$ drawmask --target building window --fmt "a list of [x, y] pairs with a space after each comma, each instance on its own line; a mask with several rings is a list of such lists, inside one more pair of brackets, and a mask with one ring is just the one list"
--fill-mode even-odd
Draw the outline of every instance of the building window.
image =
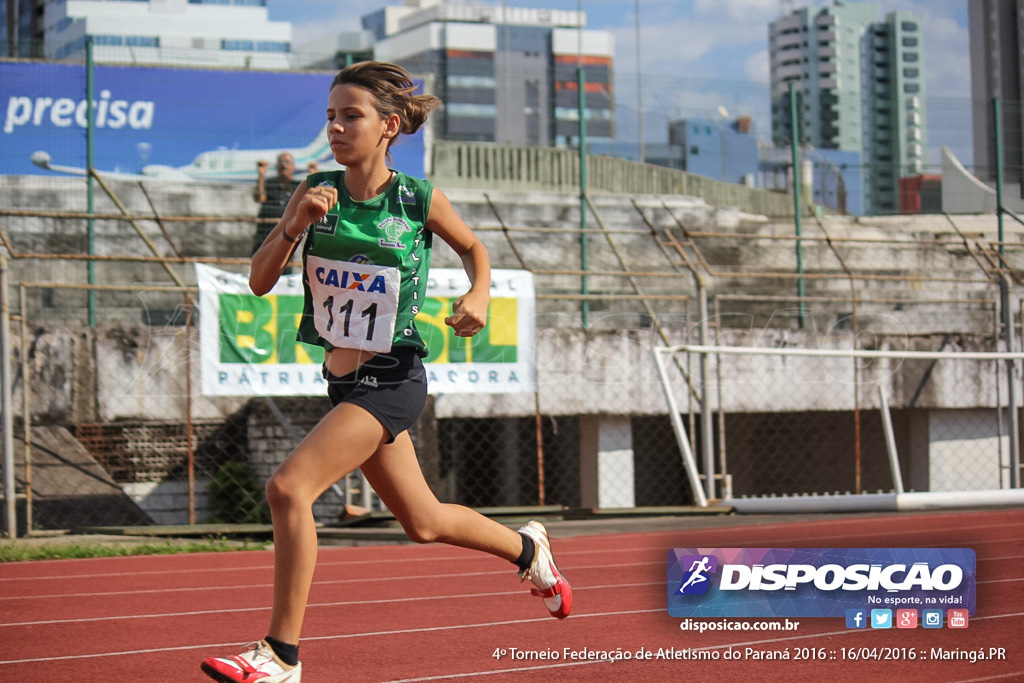
[[496, 86], [496, 81], [494, 77], [490, 76], [458, 75], [449, 75], [447, 78], [447, 83], [449, 87], [473, 88], [483, 88], [494, 89]]
[[74, 40], [74, 41], [63, 46], [56, 51], [56, 59], [62, 59], [70, 55], [76, 54], [85, 49], [85, 36], [80, 36]]
[[903, 31], [913, 32], [918, 30], [918, 26], [916, 22], [905, 21], [901, 23], [901, 27]]
[[915, 78], [919, 77], [919, 68], [904, 68], [903, 73], [904, 77], [909, 78]]
[[902, 45], [905, 47], [917, 47], [919, 42], [917, 37], [904, 37], [902, 40]]
[[254, 41], [250, 40], [230, 39], [232, 40], [221, 40], [221, 49], [227, 51], [253, 51], [255, 46]]
[[920, 85], [912, 83], [904, 84], [904, 92], [910, 94], [915, 94], [920, 92]]
[[[562, 107], [555, 107], [555, 118], [559, 121], [579, 121], [579, 113], [578, 108]], [[591, 109], [589, 108], [585, 110], [585, 115], [587, 120], [601, 121], [604, 120], [609, 121], [613, 119], [611, 109]], [[453, 106], [449, 105], [445, 108], [450, 112]]]
[[286, 53], [290, 52], [290, 44], [286, 42], [268, 41], [260, 41], [256, 43], [256, 51], [261, 52]]
[[152, 36], [131, 36], [109, 35], [93, 35], [93, 44], [100, 46], [122, 46], [145, 47], [159, 47], [159, 38]]
[[446, 112], [449, 116], [484, 118], [492, 118], [496, 116], [496, 106], [492, 104], [448, 103], [445, 108]]
[[910, 63], [915, 63], [919, 61], [919, 54], [916, 52], [906, 52], [903, 56], [903, 61]]

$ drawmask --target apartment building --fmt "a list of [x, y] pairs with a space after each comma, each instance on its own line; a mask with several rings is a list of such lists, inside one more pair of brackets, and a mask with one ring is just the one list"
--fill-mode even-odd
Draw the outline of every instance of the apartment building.
[[1003, 138], [1003, 164], [1009, 183], [1020, 183], [1024, 174], [1024, 79], [1021, 70], [1024, 66], [1024, 0], [971, 0], [968, 4], [971, 79], [973, 110], [974, 173], [987, 181], [995, 181], [995, 143], [992, 101], [997, 97], [1001, 102]]
[[587, 142], [607, 142], [614, 136], [613, 38], [610, 32], [585, 29], [586, 16], [583, 12], [446, 2], [435, 0], [407, 0], [405, 5], [387, 7], [362, 17], [362, 26], [373, 34], [375, 58], [401, 64], [412, 72], [428, 78], [430, 90], [446, 103], [435, 120], [436, 132], [445, 139], [534, 146], [576, 146], [579, 132], [580, 90], [578, 74], [582, 69]]
[[773, 139], [784, 146], [792, 140], [790, 85], [796, 91], [800, 146], [860, 153], [866, 213], [898, 213], [900, 205], [899, 179], [922, 174], [927, 150], [923, 35], [920, 17], [907, 11], [890, 12], [880, 21], [875, 6], [869, 3], [849, 3], [837, 0], [831, 6], [800, 8], [769, 24], [769, 41]]
[[101, 63], [195, 65], [279, 69], [292, 68], [290, 59], [292, 28], [289, 22], [269, 21], [266, 0], [17, 0], [0, 5], [4, 38], [18, 55], [58, 60], [83, 60], [87, 35], [92, 38], [94, 59]]

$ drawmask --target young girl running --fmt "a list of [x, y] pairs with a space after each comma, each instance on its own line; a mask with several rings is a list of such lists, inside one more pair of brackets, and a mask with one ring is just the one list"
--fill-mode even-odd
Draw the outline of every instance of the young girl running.
[[335, 159], [347, 169], [313, 174], [300, 184], [280, 220], [253, 257], [249, 287], [260, 297], [272, 289], [305, 234], [303, 253], [305, 306], [297, 336], [300, 341], [325, 347], [324, 373], [333, 407], [278, 468], [265, 487], [273, 518], [275, 560], [273, 608], [267, 635], [237, 656], [205, 659], [201, 670], [221, 682], [300, 683], [301, 671], [298, 642], [317, 556], [317, 539], [312, 503], [331, 485], [358, 467], [413, 542], [440, 542], [483, 551], [515, 563], [521, 580], [529, 580], [553, 617], [565, 618], [571, 611], [571, 586], [557, 570], [544, 525], [532, 520], [516, 532], [468, 508], [439, 502], [423, 478], [407, 429], [418, 419], [426, 401], [425, 346], [413, 320], [425, 296], [432, 238], [435, 234], [458, 253], [472, 285], [445, 320], [458, 336], [472, 337], [484, 327], [489, 303], [490, 267], [486, 248], [455, 212], [447, 197], [428, 182], [390, 169], [390, 147], [400, 134], [417, 132], [439, 99], [418, 93], [410, 75], [398, 65], [365, 61], [339, 71], [331, 86], [327, 105], [328, 137]]

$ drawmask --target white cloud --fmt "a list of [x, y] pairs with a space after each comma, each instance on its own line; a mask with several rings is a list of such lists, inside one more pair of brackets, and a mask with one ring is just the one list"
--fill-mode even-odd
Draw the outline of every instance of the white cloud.
[[937, 97], [946, 97], [969, 98], [971, 93], [969, 46], [969, 37], [967, 29], [958, 25], [951, 17], [931, 17], [924, 23], [924, 48], [926, 55], [926, 88], [928, 96]]
[[694, 15], [701, 17], [714, 17], [732, 22], [760, 23], [763, 27], [780, 15], [780, 3], [776, 0], [696, 0], [694, 4]]
[[358, 2], [354, 0], [305, 0], [301, 2], [297, 0], [268, 0], [268, 12], [271, 20], [292, 21], [293, 29], [293, 42], [302, 43], [326, 37], [333, 37], [339, 33], [359, 30], [361, 26], [361, 17], [390, 3], [384, 0], [376, 2]]
[[[737, 81], [746, 80], [759, 85], [767, 82], [767, 25], [781, 14], [783, 4], [778, 0], [693, 0], [692, 4], [678, 0], [641, 0], [632, 3], [619, 0], [582, 0], [590, 29], [611, 31], [616, 45], [616, 71], [622, 76], [637, 73], [637, 47], [636, 10], [640, 12], [641, 57], [645, 76], [667, 78], [683, 75], [694, 78], [723, 78]], [[966, 0], [873, 0], [880, 20], [893, 10], [911, 10], [923, 16], [928, 96], [970, 98], [970, 79], [967, 28], [957, 23], [964, 21]], [[293, 38], [294, 46], [325, 42], [340, 33], [360, 29], [360, 17], [383, 6], [401, 4], [401, 0], [268, 0], [271, 14], [282, 20], [289, 13], [294, 23]], [[541, 7], [576, 10], [579, 0], [506, 0], [510, 6]], [[788, 5], [793, 8], [831, 4], [832, 0], [796, 0]], [[474, 0], [496, 5], [503, 0]]]
[[[745, 50], [751, 47], [764, 47], [767, 41], [767, 30], [765, 25], [753, 22], [737, 23], [710, 17], [681, 17], [677, 14], [644, 21], [641, 27], [641, 55], [645, 71], [677, 72], [683, 68], [693, 68], [697, 62], [716, 50], [730, 49]], [[616, 52], [616, 66], [624, 71], [636, 71], [636, 27], [611, 28], [615, 36]]]
[[768, 50], [764, 49], [750, 55], [747, 59], [745, 65], [745, 75], [752, 81], [757, 83], [766, 84], [770, 83], [770, 59]]

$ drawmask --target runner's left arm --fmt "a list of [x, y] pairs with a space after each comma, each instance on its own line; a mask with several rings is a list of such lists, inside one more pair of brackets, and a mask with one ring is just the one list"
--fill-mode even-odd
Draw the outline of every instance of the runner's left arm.
[[427, 224], [427, 228], [443, 240], [459, 255], [471, 284], [470, 290], [452, 305], [452, 315], [445, 319], [445, 323], [452, 327], [458, 336], [471, 337], [480, 331], [486, 323], [490, 296], [491, 271], [488, 252], [483, 244], [472, 230], [455, 211], [447, 197], [436, 187], [433, 191]]

